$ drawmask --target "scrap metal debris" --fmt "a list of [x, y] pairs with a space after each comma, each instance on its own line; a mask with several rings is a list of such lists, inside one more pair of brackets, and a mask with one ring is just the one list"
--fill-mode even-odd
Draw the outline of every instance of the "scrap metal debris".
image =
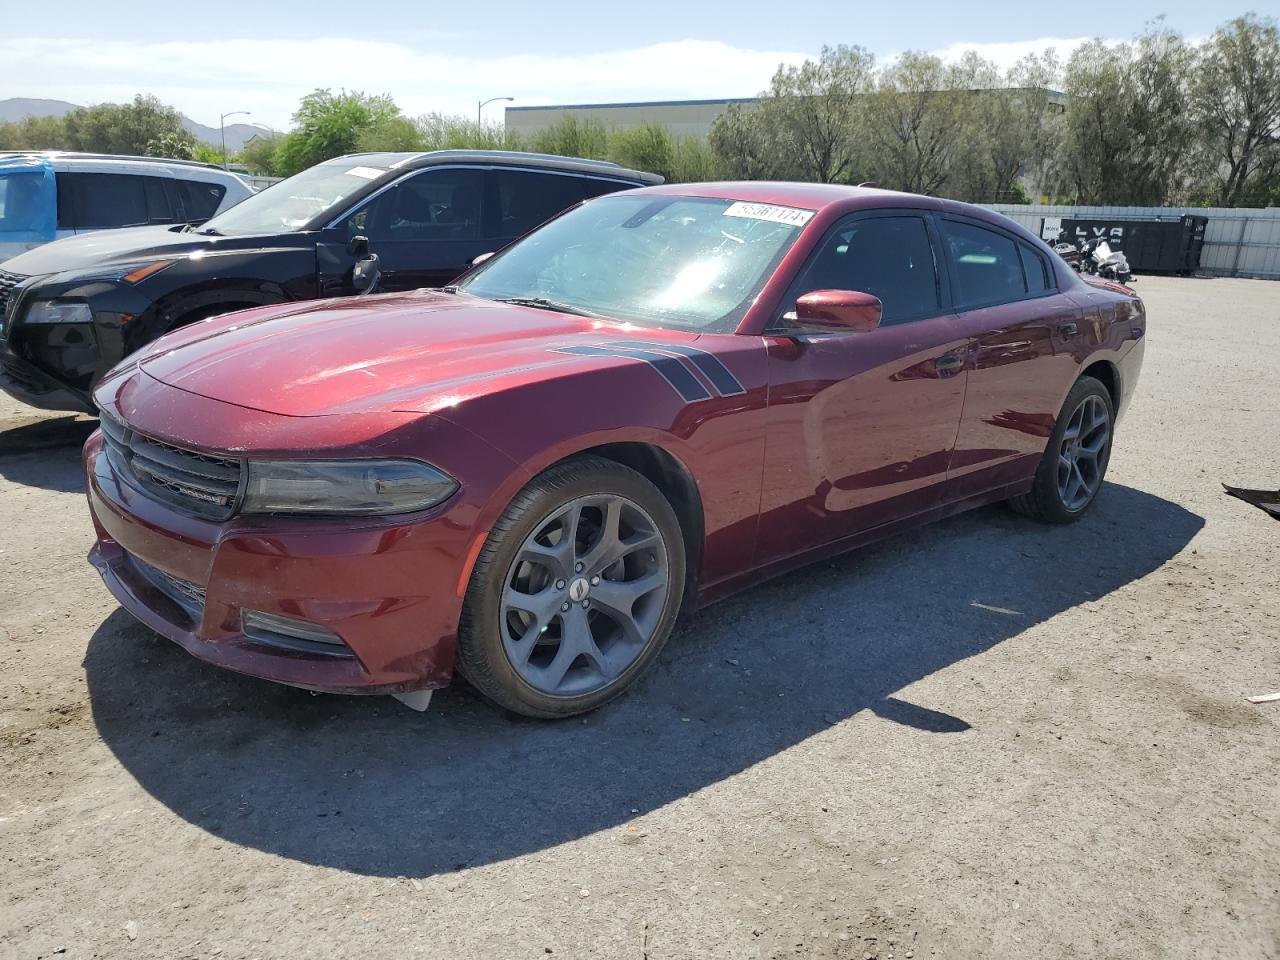
[[1237, 488], [1223, 484], [1224, 490], [1228, 495], [1235, 497], [1253, 505], [1266, 512], [1275, 519], [1280, 520], [1280, 491], [1268, 491]]

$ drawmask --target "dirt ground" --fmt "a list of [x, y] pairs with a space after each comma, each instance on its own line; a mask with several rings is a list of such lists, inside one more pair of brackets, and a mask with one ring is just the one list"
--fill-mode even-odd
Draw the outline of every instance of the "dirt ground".
[[90, 425], [0, 405], [0, 957], [313, 958], [359, 957], [902, 958], [1280, 958], [1280, 704], [1251, 705], [1244, 696], [1280, 690], [1280, 523], [1222, 493], [1220, 485], [1280, 486], [1280, 283], [1141, 278], [1151, 320], [1146, 368], [1095, 512], [1072, 528], [1047, 528], [992, 507], [789, 576], [699, 614], [678, 630], [655, 671], [629, 696], [586, 719], [553, 725], [504, 719], [460, 685], [438, 695], [425, 716], [385, 699], [317, 696], [221, 672], [197, 662], [120, 611], [83, 558], [91, 539], [76, 450]]

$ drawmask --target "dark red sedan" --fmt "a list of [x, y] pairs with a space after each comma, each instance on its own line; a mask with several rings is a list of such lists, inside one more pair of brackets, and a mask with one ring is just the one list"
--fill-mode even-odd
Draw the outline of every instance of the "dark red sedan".
[[89, 556], [124, 607], [199, 658], [244, 673], [321, 691], [410, 694], [446, 685], [456, 669], [495, 703], [530, 716], [557, 717], [591, 709], [621, 692], [656, 658], [679, 613], [801, 564], [969, 508], [1003, 499], [1036, 518], [1058, 523], [1080, 518], [1101, 491], [1116, 421], [1136, 386], [1143, 350], [1145, 309], [1128, 288], [1079, 278], [1037, 238], [996, 213], [947, 200], [838, 186], [753, 183], [652, 187], [592, 200], [555, 219], [442, 290], [254, 309], [201, 322], [164, 337], [114, 370], [96, 389], [102, 427], [85, 445], [88, 495], [99, 539]]

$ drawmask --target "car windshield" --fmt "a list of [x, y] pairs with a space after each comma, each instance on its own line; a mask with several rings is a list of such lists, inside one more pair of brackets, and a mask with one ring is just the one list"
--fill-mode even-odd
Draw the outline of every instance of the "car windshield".
[[726, 199], [644, 195], [614, 195], [594, 200], [553, 221], [487, 262], [459, 285], [459, 289], [486, 299], [536, 301], [541, 305], [653, 327], [669, 327], [704, 332], [732, 332], [763, 285], [813, 213], [808, 210], [738, 202]]
[[385, 168], [370, 166], [349, 158], [321, 163], [247, 198], [228, 210], [206, 222], [200, 231], [229, 236], [272, 234], [302, 230], [320, 213], [351, 196], [386, 172]]

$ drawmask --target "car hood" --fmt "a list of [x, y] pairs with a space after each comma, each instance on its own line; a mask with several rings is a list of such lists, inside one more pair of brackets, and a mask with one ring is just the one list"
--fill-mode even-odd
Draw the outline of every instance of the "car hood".
[[[166, 384], [202, 396], [266, 412], [291, 416], [320, 416], [354, 412], [440, 412], [477, 395], [599, 363], [599, 359], [561, 352], [569, 345], [624, 339], [634, 328], [621, 324], [480, 299], [464, 294], [422, 292], [351, 298], [245, 311], [198, 323], [156, 341], [138, 362], [141, 372]], [[696, 335], [645, 328], [644, 339], [689, 343]]]
[[249, 238], [207, 236], [191, 231], [182, 231], [166, 226], [144, 227], [104, 230], [79, 235], [48, 243], [14, 257], [4, 264], [5, 270], [26, 276], [39, 276], [183, 255], [197, 251], [251, 246], [259, 247], [274, 238], [253, 237]]

